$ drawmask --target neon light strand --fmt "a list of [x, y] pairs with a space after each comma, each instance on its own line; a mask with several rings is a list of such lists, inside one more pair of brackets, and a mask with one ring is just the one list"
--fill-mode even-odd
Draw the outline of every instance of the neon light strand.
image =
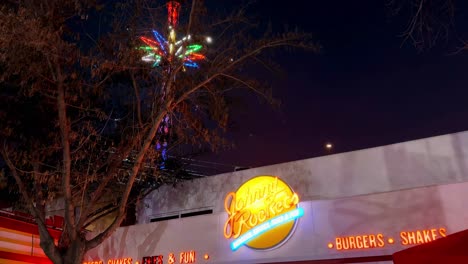
[[186, 63], [185, 61], [184, 66], [195, 68], [197, 68], [200, 66], [196, 63], [191, 61], [187, 62]]
[[202, 49], [202, 45], [198, 44], [195, 44], [187, 46], [187, 52], [186, 50], [185, 55], [189, 55], [193, 53]]
[[168, 15], [168, 24], [172, 26], [174, 28], [176, 27], [178, 19], [180, 7], [180, 3], [179, 3], [176, 1], [170, 1], [167, 3]]
[[158, 42], [160, 45], [160, 46], [164, 53], [167, 53], [165, 47], [163, 46], [167, 45], [167, 41], [158, 31], [154, 30], [153, 29], [153, 34], [155, 38]]
[[164, 169], [166, 168], [167, 154], [168, 150], [166, 149], [168, 148], [169, 134], [170, 119], [168, 115], [166, 115], [163, 119], [159, 128], [160, 139], [162, 142], [162, 144], [158, 141], [156, 145], [156, 149], [161, 151], [161, 163], [159, 166], [160, 169]]
[[[144, 61], [149, 62], [147, 61], [155, 62], [154, 67], [159, 66], [160, 62], [164, 60], [171, 62], [174, 55], [183, 62], [189, 61], [189, 63], [184, 63], [185, 66], [192, 67], [198, 67], [198, 63], [193, 63], [191, 62], [205, 60], [206, 56], [198, 52], [204, 47], [199, 44], [192, 44], [185, 47], [184, 44], [189, 41], [190, 37], [185, 37], [180, 41], [173, 43], [173, 41], [168, 41], [157, 31], [153, 29], [153, 34], [154, 40], [147, 37], [141, 36], [140, 39], [146, 46], [139, 47], [139, 49], [144, 50], [147, 54], [141, 59]], [[150, 59], [151, 56], [158, 56], [159, 58]]]
[[162, 48], [164, 48], [162, 44], [158, 41], [155, 41], [145, 37], [140, 37], [141, 40], [149, 46], [144, 47], [146, 48], [150, 47], [152, 49], [157, 49], [155, 50], [159, 49], [157, 48], [158, 46]]
[[201, 50], [203, 46], [199, 44], [190, 44], [191, 36], [190, 34], [176, 41], [176, 28], [179, 17], [179, 13], [181, 6], [180, 2], [176, 0], [170, 0], [166, 3], [168, 15], [167, 20], [168, 25], [167, 38], [166, 38], [156, 30], [152, 29], [153, 39], [143, 36], [140, 37], [141, 41], [148, 46], [139, 47], [148, 53], [142, 58], [143, 61], [150, 62], [154, 62], [153, 66], [159, 66], [162, 61], [167, 61], [172, 64], [173, 62], [177, 60], [185, 66], [190, 67], [198, 67], [198, 65], [195, 61], [203, 60], [207, 58], [199, 53], [195, 53]]
[[186, 60], [190, 60], [192, 61], [197, 60], [201, 60], [207, 58], [204, 55], [196, 53], [192, 53], [194, 54], [189, 54], [191, 55], [187, 56]]
[[303, 216], [304, 212], [303, 208], [298, 208], [293, 210], [277, 216], [261, 224], [256, 226], [245, 233], [235, 240], [230, 244], [231, 250], [234, 251], [254, 238], [259, 236], [269, 230], [275, 227], [285, 223], [289, 221], [294, 220]]

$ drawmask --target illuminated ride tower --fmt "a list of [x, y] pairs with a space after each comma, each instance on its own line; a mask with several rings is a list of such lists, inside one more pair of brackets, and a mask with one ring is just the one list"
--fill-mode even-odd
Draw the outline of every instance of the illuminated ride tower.
[[[142, 60], [153, 64], [153, 67], [160, 67], [163, 72], [169, 76], [171, 72], [181, 66], [185, 71], [185, 67], [199, 68], [197, 61], [205, 59], [205, 56], [197, 52], [202, 49], [202, 44], [191, 44], [191, 35], [189, 34], [177, 41], [177, 24], [179, 16], [181, 4], [177, 1], [168, 1], [166, 5], [168, 13], [167, 22], [167, 38], [154, 29], [152, 31], [153, 35], [152, 38], [141, 36], [140, 39], [146, 45], [139, 47], [147, 53], [142, 58]], [[161, 152], [161, 156], [162, 160], [160, 165], [160, 169], [165, 169], [166, 165], [169, 140], [169, 133], [171, 121], [168, 114], [163, 119], [159, 128], [159, 139], [156, 144], [156, 150]], [[165, 90], [166, 84], [163, 84], [164, 89], [161, 93], [161, 101], [164, 101], [167, 91]]]

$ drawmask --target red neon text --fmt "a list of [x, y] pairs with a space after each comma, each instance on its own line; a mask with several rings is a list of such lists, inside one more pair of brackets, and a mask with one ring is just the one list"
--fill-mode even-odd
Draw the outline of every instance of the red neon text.
[[190, 251], [188, 252], [181, 252], [180, 255], [180, 263], [182, 264], [191, 263], [195, 263], [196, 255], [195, 251]]
[[401, 244], [404, 245], [412, 245], [421, 244], [433, 241], [437, 239], [442, 237], [446, 237], [446, 230], [445, 228], [441, 228], [437, 229], [433, 228], [434, 229], [429, 229], [410, 231], [406, 231], [400, 232]]
[[107, 262], [107, 264], [132, 264], [132, 258], [122, 258], [118, 259], [109, 259]]
[[359, 235], [355, 236], [337, 237], [335, 239], [336, 250], [345, 250], [360, 249], [369, 248], [384, 247], [385, 243], [384, 242], [382, 234], [371, 234], [369, 235]]

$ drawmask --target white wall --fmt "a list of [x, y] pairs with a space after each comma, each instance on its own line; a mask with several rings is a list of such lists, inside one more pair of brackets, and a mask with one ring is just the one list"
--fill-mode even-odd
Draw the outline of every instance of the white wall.
[[[384, 255], [389, 255], [406, 247], [400, 244], [399, 232], [404, 231], [445, 227], [448, 235], [468, 228], [468, 182], [419, 188], [398, 191], [336, 199], [308, 201], [300, 203], [306, 213], [299, 221], [295, 232], [285, 244], [275, 250], [263, 251], [255, 251], [243, 246], [233, 253], [230, 249], [229, 242], [223, 235], [223, 226], [227, 217], [225, 213], [220, 213], [133, 226], [121, 228], [98, 248], [91, 251], [85, 260], [103, 260], [106, 264], [108, 259], [130, 257], [141, 262], [142, 257], [162, 254], [166, 260], [170, 252], [177, 253], [181, 251], [195, 250], [198, 255], [196, 263], [259, 263], [295, 260], [327, 259]], [[386, 238], [393, 237], [397, 243], [382, 248], [351, 250], [345, 252], [327, 248], [327, 244], [334, 241], [336, 236], [382, 233]], [[205, 261], [202, 257], [206, 253], [210, 255], [209, 261]]]
[[139, 208], [137, 218], [139, 223], [148, 223], [151, 217], [183, 211], [209, 207], [213, 209], [216, 214], [223, 211], [223, 199], [228, 192], [236, 190], [243, 182], [257, 175], [274, 175], [280, 177], [292, 187], [300, 196], [302, 201], [307, 201], [337, 198], [407, 189], [411, 188], [468, 181], [468, 132], [458, 133], [396, 144], [357, 151], [279, 164], [236, 172], [223, 174], [181, 183], [175, 187], [169, 186], [164, 186], [148, 195], [143, 201]]

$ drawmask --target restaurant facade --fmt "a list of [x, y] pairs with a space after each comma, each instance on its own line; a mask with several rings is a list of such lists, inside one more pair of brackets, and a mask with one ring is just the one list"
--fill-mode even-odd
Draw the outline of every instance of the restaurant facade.
[[137, 211], [138, 225], [120, 228], [99, 247], [90, 251], [85, 259], [85, 263], [135, 264], [182, 263], [393, 263], [392, 255], [396, 252], [441, 239], [468, 228], [468, 132], [463, 132], [368, 149], [261, 167], [182, 182], [175, 186], [164, 186], [152, 192], [142, 200]]

